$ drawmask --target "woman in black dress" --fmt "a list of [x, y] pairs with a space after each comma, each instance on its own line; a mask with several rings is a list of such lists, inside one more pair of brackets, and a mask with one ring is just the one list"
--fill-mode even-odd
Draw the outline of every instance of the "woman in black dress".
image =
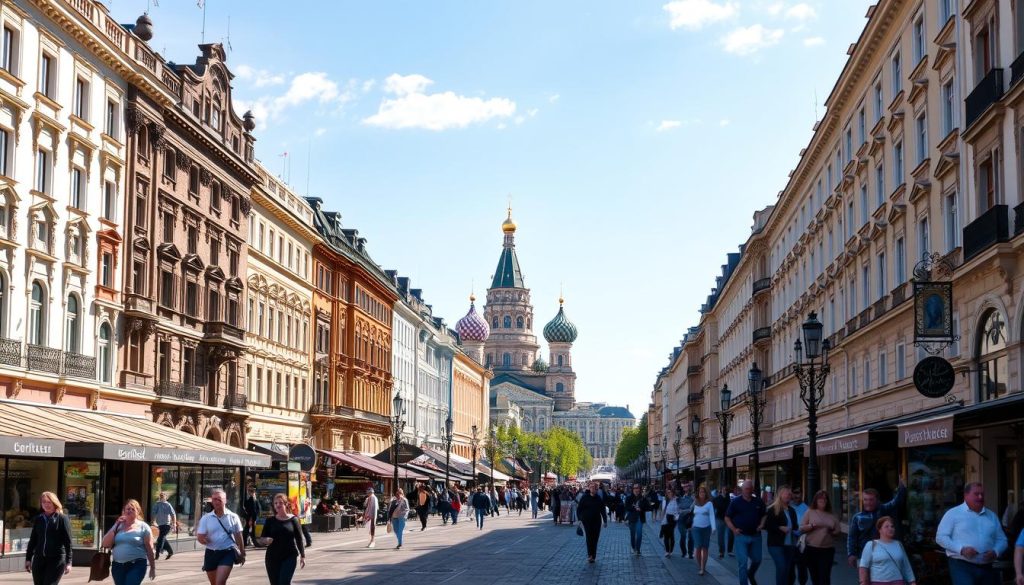
[[267, 546], [265, 564], [270, 585], [290, 585], [297, 566], [305, 568], [305, 555], [302, 532], [299, 519], [290, 513], [290, 504], [285, 494], [279, 493], [274, 496], [273, 503], [274, 515], [266, 519], [259, 541], [263, 546]]
[[31, 572], [34, 585], [58, 585], [63, 576], [71, 572], [72, 552], [72, 543], [69, 521], [57, 496], [52, 492], [41, 493], [40, 504], [42, 511], [34, 520], [26, 552], [25, 570]]

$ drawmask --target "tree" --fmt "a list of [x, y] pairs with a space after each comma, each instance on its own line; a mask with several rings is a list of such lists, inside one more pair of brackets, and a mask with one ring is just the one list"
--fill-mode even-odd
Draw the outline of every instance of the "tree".
[[588, 469], [592, 466], [593, 460], [582, 439], [578, 434], [562, 427], [552, 427], [542, 435], [544, 449], [548, 456], [548, 460], [551, 469], [561, 476], [575, 475]]
[[647, 446], [648, 438], [648, 428], [647, 417], [646, 413], [641, 418], [640, 423], [635, 427], [624, 430], [617, 449], [615, 460], [615, 465], [620, 468], [628, 467], [631, 463], [637, 459]]

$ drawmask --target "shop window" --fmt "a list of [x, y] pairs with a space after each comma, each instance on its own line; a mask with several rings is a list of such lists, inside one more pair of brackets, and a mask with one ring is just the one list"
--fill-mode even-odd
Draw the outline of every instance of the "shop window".
[[54, 460], [30, 460], [8, 459], [6, 474], [0, 477], [4, 495], [3, 506], [3, 537], [5, 554], [22, 552], [26, 550], [31, 533], [33, 520], [41, 511], [39, 504], [40, 495], [45, 491], [53, 491], [58, 484], [58, 462]]
[[964, 472], [965, 468], [964, 449], [950, 444], [907, 449], [907, 483], [908, 491], [906, 517], [910, 523], [904, 540], [917, 575], [926, 569], [920, 564], [922, 559], [930, 558], [932, 551], [936, 550], [935, 536], [939, 522], [944, 512], [958, 505], [962, 500], [962, 487], [965, 482]]
[[60, 497], [71, 526], [72, 547], [95, 549], [99, 542], [101, 526], [98, 519], [101, 496], [101, 463], [97, 461], [82, 462], [72, 461], [64, 463], [65, 488]]
[[1006, 325], [999, 311], [991, 310], [983, 318], [979, 336], [979, 342], [977, 354], [979, 381], [980, 400], [988, 400], [997, 398], [1007, 393], [1008, 372], [1008, 358], [1006, 348]]

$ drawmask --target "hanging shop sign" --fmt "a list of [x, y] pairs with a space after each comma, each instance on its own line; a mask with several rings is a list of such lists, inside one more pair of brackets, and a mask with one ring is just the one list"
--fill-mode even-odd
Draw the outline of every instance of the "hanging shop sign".
[[931, 398], [940, 398], [944, 396], [953, 388], [955, 381], [955, 372], [950, 362], [940, 356], [933, 355], [925, 358], [918, 363], [914, 369], [913, 378], [915, 387], [923, 396]]

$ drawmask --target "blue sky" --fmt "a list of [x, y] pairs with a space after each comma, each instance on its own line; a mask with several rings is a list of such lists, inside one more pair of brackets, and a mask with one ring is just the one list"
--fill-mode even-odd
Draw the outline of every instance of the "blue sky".
[[[472, 284], [481, 298], [498, 261], [502, 238], [500, 227], [510, 195], [517, 224], [517, 248], [540, 326], [555, 315], [560, 285], [564, 283], [567, 313], [581, 331], [574, 349], [578, 399], [627, 404], [638, 417], [646, 408], [654, 379], [688, 326], [698, 324], [698, 311], [725, 259], [749, 234], [753, 211], [774, 202], [803, 146], [824, 102], [864, 24], [869, 0], [641, 0], [292, 2], [206, 0], [206, 42], [227, 41], [229, 26], [236, 109], [257, 112], [257, 156], [274, 172], [281, 173], [289, 152], [291, 185], [320, 198], [366, 238], [375, 261], [409, 276], [451, 326], [465, 313]], [[156, 29], [151, 45], [171, 62], [194, 61], [204, 15], [193, 0], [163, 0], [150, 10]], [[130, 23], [147, 7], [143, 0], [111, 0], [111, 14]]]

